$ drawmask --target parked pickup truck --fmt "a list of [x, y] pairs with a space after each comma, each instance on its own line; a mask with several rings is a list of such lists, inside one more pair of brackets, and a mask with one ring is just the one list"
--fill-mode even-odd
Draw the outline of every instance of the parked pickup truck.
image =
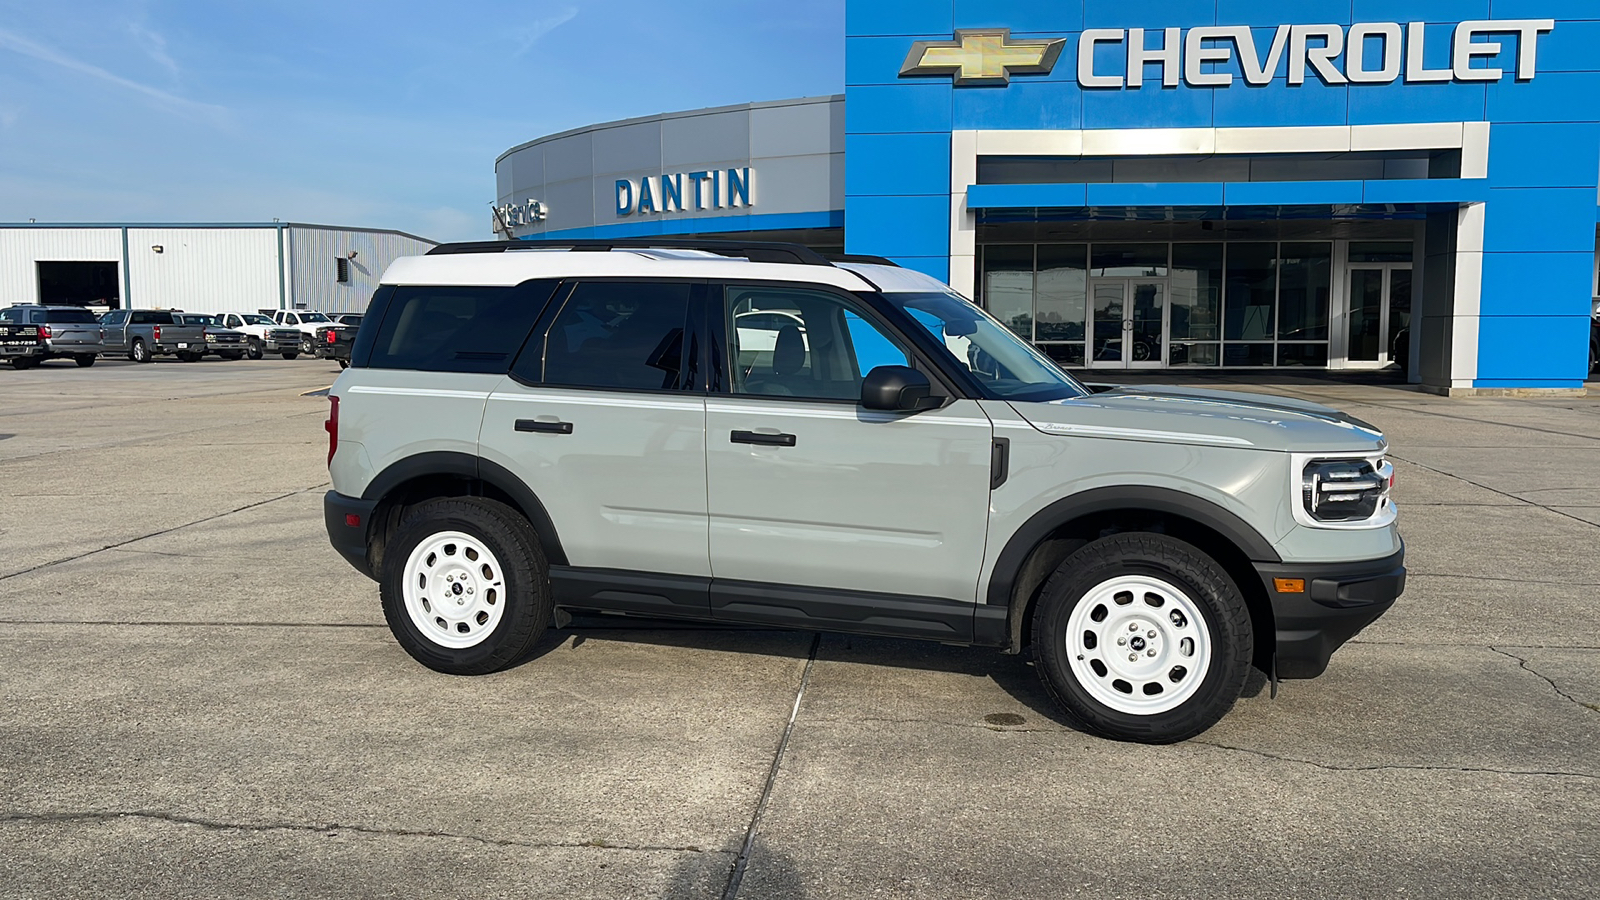
[[38, 325], [0, 319], [0, 359], [7, 360], [15, 369], [26, 369], [37, 365], [45, 353], [45, 345], [40, 326]]
[[183, 324], [191, 325], [198, 324], [203, 327], [204, 343], [199, 350], [190, 350], [187, 355], [190, 361], [195, 361], [207, 354], [214, 354], [224, 359], [239, 360], [244, 357], [248, 344], [248, 338], [243, 332], [223, 327], [221, 317], [213, 314], [184, 313], [175, 317]]
[[37, 326], [37, 345], [33, 351], [11, 356], [13, 367], [26, 368], [49, 359], [72, 358], [80, 368], [93, 366], [102, 349], [101, 330], [95, 314], [83, 308], [74, 306], [46, 306], [26, 304], [0, 310], [0, 321]]
[[224, 327], [245, 333], [248, 342], [247, 353], [250, 359], [261, 359], [267, 353], [281, 354], [284, 359], [293, 360], [299, 355], [303, 336], [298, 329], [280, 326], [270, 316], [259, 313], [243, 312], [224, 312], [219, 315]]
[[341, 368], [348, 368], [351, 356], [351, 349], [356, 338], [362, 318], [362, 314], [346, 314], [335, 316], [335, 323], [319, 327], [316, 332], [315, 340], [318, 358], [337, 360]]
[[205, 347], [204, 325], [182, 324], [179, 319], [182, 311], [133, 309], [108, 311], [100, 320], [106, 354], [124, 353], [135, 362], [151, 362], [155, 356], [175, 355], [187, 362], [197, 360]]
[[279, 326], [297, 329], [301, 334], [301, 353], [312, 355], [316, 353], [317, 329], [334, 324], [334, 320], [322, 312], [299, 310], [278, 310], [272, 315]]

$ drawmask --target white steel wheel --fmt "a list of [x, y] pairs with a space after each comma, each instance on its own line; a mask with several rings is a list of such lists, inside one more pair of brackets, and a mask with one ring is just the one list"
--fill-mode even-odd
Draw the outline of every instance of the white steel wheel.
[[1111, 578], [1090, 589], [1069, 615], [1065, 637], [1066, 660], [1074, 678], [1093, 699], [1116, 712], [1132, 715], [1154, 715], [1175, 709], [1195, 695], [1207, 675], [1213, 651], [1213, 639], [1198, 605], [1184, 591], [1163, 579], [1131, 574]]
[[506, 605], [505, 573], [499, 560], [483, 541], [458, 531], [443, 531], [424, 538], [411, 552], [403, 569], [402, 591], [405, 608], [412, 623], [426, 640], [445, 648], [463, 649], [477, 646], [492, 635], [504, 616]]

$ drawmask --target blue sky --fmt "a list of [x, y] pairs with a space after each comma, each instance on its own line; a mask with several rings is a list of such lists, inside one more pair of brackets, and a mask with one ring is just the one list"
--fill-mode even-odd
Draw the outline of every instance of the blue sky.
[[843, 91], [843, 0], [776, 3], [750, 0], [601, 0], [441, 3], [399, 2], [20, 2], [0, 0], [0, 221], [295, 221], [396, 228], [436, 239], [488, 239], [494, 158], [509, 147], [539, 136], [596, 122], [674, 110]]

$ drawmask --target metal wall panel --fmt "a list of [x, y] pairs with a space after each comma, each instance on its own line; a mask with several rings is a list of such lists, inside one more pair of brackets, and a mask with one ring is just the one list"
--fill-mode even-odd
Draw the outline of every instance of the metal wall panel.
[[39, 302], [38, 261], [116, 262], [122, 279], [122, 240], [120, 228], [96, 227], [75, 227], [69, 228], [30, 226], [0, 227], [0, 307], [21, 303]]
[[[363, 313], [384, 272], [395, 259], [404, 256], [421, 255], [436, 245], [431, 242], [396, 233], [299, 225], [285, 227], [285, 246], [289, 275], [285, 302], [290, 307], [334, 313]], [[348, 259], [349, 283], [337, 282], [338, 258]], [[274, 294], [273, 308], [278, 304]]]
[[[497, 206], [520, 205], [539, 200], [548, 215], [544, 221], [513, 226], [514, 236], [626, 236], [643, 233], [681, 233], [699, 218], [713, 231], [805, 227], [794, 224], [795, 214], [818, 216], [842, 211], [844, 193], [844, 118], [842, 97], [820, 97], [681, 112], [602, 124], [542, 138], [509, 150], [496, 161]], [[636, 203], [645, 177], [651, 180], [657, 211], [617, 212], [617, 181], [628, 179]], [[716, 172], [722, 204], [709, 200], [710, 182], [704, 183], [707, 199], [704, 209], [695, 208], [688, 172]], [[728, 169], [750, 170], [750, 205], [728, 203]], [[685, 209], [663, 210], [661, 176], [678, 176], [684, 184]]]
[[129, 306], [140, 308], [175, 308], [196, 312], [212, 312], [274, 308], [278, 307], [278, 265], [276, 228], [270, 227], [212, 228], [200, 227], [129, 227], [128, 234], [130, 293]]

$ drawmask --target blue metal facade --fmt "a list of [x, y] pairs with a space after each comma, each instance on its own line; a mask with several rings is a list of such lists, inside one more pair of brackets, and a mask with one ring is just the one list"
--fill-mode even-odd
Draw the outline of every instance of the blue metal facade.
[[[1487, 123], [1487, 166], [1438, 178], [1382, 181], [976, 184], [966, 194], [967, 209], [1053, 207], [1126, 216], [1128, 210], [1199, 209], [1219, 217], [1261, 215], [1274, 206], [1322, 209], [1330, 222], [1351, 209], [1412, 215], [1427, 225], [1428, 279], [1419, 305], [1439, 320], [1431, 335], [1421, 335], [1424, 356], [1455, 359], [1453, 383], [1447, 362], [1435, 364], [1439, 385], [1480, 388], [1581, 388], [1587, 365], [1600, 175], [1600, 3], [1595, 0], [1305, 0], [1291, 4], [1250, 0], [851, 0], [847, 8], [846, 239], [849, 251], [885, 255], [941, 278], [952, 277], [952, 219], [963, 214], [952, 178], [952, 135], [964, 132], [1135, 132], [1148, 129], [1278, 129], [1292, 127]], [[1080, 49], [1086, 30], [1101, 29], [1087, 56], [1090, 74], [1128, 80], [1127, 52], [1139, 28], [1145, 50], [1161, 49], [1172, 28], [1249, 26], [1262, 64], [1284, 24], [1392, 24], [1406, 36], [1401, 75], [1371, 83], [1334, 83], [1287, 45], [1265, 84], [1248, 84], [1237, 41], [1230, 59], [1206, 61], [1198, 71], [1234, 75], [1229, 85], [1162, 84], [1168, 67], [1146, 61], [1143, 87], [1082, 87]], [[1048, 74], [1014, 74], [1008, 83], [956, 84], [952, 74], [900, 74], [917, 41], [952, 43], [961, 29], [1008, 29], [1017, 41], [1064, 39], [1059, 60]], [[1363, 52], [1329, 55], [1329, 67], [1338, 74], [1383, 68], [1391, 51], [1378, 29], [1357, 40]], [[1460, 36], [1476, 19], [1519, 23]]]

